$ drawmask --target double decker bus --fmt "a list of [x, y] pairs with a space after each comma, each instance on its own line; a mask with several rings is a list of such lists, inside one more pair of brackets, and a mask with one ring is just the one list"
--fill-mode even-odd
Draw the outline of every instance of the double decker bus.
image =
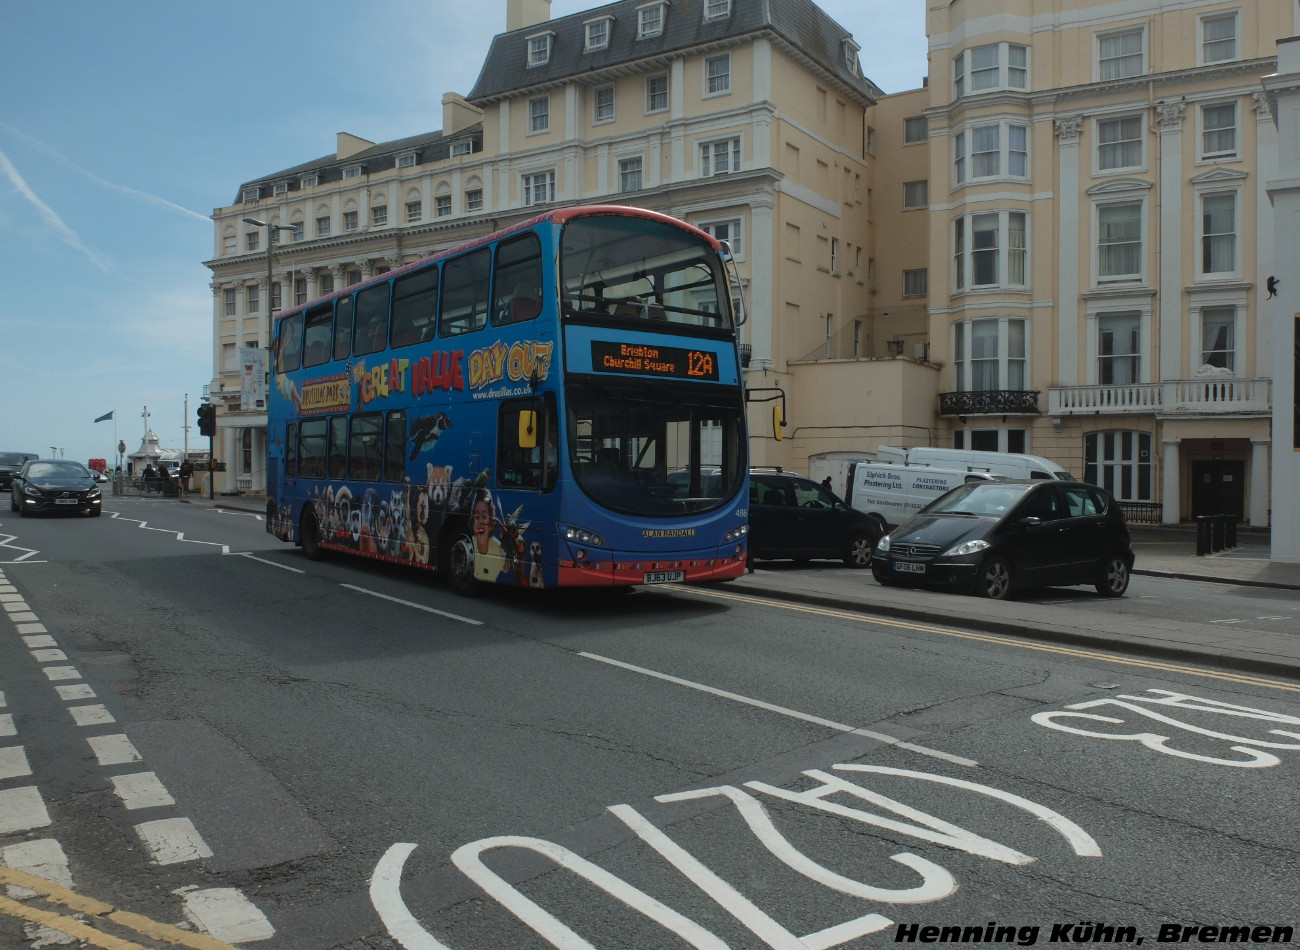
[[657, 212], [619, 206], [589, 206], [556, 210], [281, 313], [275, 322], [268, 413], [267, 530], [315, 559], [337, 551], [444, 572], [455, 591], [472, 596], [486, 582], [530, 587], [619, 586], [728, 579], [745, 571], [748, 524], [748, 472], [744, 398], [724, 246], [705, 232]]

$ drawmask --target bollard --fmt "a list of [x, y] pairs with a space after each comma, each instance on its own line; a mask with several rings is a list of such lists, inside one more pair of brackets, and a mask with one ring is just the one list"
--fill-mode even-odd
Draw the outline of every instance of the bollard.
[[1225, 545], [1229, 548], [1235, 548], [1237, 545], [1237, 519], [1235, 515], [1227, 516]]
[[1196, 524], [1196, 555], [1203, 556], [1209, 553], [1210, 547], [1210, 534], [1209, 519], [1205, 516], [1198, 516], [1195, 518]]
[[1224, 518], [1221, 514], [1216, 516], [1211, 516], [1211, 528], [1212, 532], [1211, 541], [1211, 551], [1216, 552], [1221, 551], [1224, 546]]

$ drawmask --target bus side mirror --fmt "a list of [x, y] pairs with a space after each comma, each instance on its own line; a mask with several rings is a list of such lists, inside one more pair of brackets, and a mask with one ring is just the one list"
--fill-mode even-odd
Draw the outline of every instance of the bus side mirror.
[[538, 443], [537, 434], [538, 413], [534, 410], [527, 410], [519, 412], [518, 433], [518, 444], [521, 449], [535, 449]]
[[783, 434], [782, 430], [785, 425], [782, 408], [779, 404], [773, 407], [773, 423], [774, 437], [776, 441], [783, 441]]

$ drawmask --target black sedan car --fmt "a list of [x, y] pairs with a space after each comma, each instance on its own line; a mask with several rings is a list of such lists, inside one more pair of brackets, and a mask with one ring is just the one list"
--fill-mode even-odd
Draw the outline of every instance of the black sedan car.
[[14, 476], [10, 496], [10, 509], [24, 516], [38, 512], [53, 511], [83, 512], [91, 516], [99, 516], [102, 512], [102, 493], [92, 474], [85, 466], [73, 461], [53, 459], [49, 460], [34, 459], [26, 461]]
[[26, 460], [39, 458], [39, 453], [13, 452], [0, 452], [0, 490], [10, 490], [13, 476]]
[[748, 550], [750, 559], [795, 559], [834, 558], [854, 568], [868, 568], [872, 551], [884, 530], [877, 520], [850, 507], [830, 490], [803, 476], [777, 471], [751, 471]]
[[1129, 531], [1117, 501], [1104, 489], [1075, 481], [979, 481], [959, 486], [934, 501], [878, 542], [872, 560], [873, 576], [883, 585], [931, 586], [971, 592], [995, 599], [1006, 599], [1014, 589], [1037, 586], [1091, 584], [1102, 596], [1119, 597], [1126, 592], [1134, 559]]

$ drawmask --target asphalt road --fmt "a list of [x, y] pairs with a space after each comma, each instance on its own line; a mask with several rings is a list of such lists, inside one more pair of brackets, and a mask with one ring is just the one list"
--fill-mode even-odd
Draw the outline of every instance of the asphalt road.
[[[77, 892], [165, 923], [272, 950], [600, 947], [864, 947], [929, 936], [928, 926], [977, 927], [996, 943], [1156, 940], [1171, 925], [1294, 927], [1300, 863], [1300, 685], [1229, 673], [1179, 674], [1135, 657], [989, 642], [962, 630], [808, 605], [763, 605], [728, 588], [640, 590], [629, 594], [499, 592], [474, 601], [455, 597], [437, 578], [344, 560], [314, 563], [265, 534], [255, 516], [150, 500], [114, 499], [102, 519], [0, 519], [0, 570], [12, 588], [0, 633], [0, 859], [12, 867], [55, 850], [66, 860], [38, 866]], [[1114, 609], [1142, 618], [1197, 610], [1198, 582], [1140, 578]], [[0, 902], [0, 948], [35, 946], [13, 908]], [[1065, 612], [1098, 602], [1079, 591], [1042, 593]]]

